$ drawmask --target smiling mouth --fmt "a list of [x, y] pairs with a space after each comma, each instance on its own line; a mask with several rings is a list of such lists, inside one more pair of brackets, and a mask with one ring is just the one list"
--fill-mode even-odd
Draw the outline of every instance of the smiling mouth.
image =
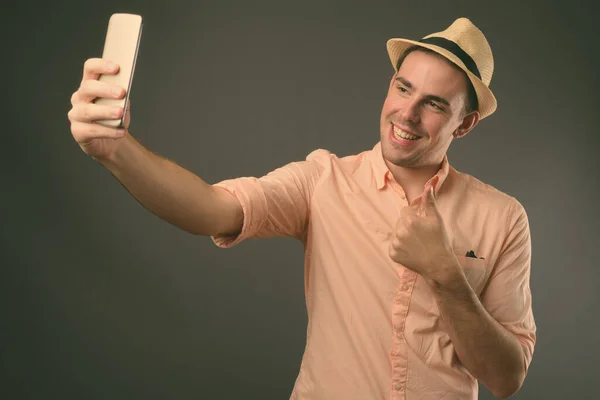
[[404, 131], [396, 126], [396, 125], [392, 124], [393, 128], [393, 133], [395, 138], [398, 139], [410, 140], [412, 141], [420, 139], [421, 137], [412, 134]]

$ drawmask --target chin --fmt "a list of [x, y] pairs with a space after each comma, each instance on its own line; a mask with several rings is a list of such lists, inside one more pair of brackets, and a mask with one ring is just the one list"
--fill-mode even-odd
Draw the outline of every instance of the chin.
[[387, 141], [382, 141], [382, 146], [381, 146], [383, 158], [387, 161], [394, 165], [401, 167], [408, 168], [413, 168], [419, 166], [421, 160], [420, 153], [414, 152], [407, 154], [403, 154], [403, 152], [396, 149], [392, 144]]
[[404, 158], [400, 159], [396, 158], [397, 159], [392, 159], [386, 158], [386, 160], [392, 164], [399, 167], [406, 168], [416, 168], [420, 167], [420, 164], [418, 159], [410, 159]]

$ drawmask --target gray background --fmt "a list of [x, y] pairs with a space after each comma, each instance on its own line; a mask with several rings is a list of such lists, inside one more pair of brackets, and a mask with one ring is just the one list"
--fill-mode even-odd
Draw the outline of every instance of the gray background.
[[[0, 287], [0, 398], [10, 399], [182, 399], [201, 398], [288, 399], [298, 370], [305, 339], [306, 316], [303, 293], [302, 245], [286, 238], [247, 242], [229, 251], [216, 248], [208, 238], [194, 237], [162, 221], [141, 207], [108, 172], [82, 153], [70, 135], [67, 117], [70, 96], [78, 87], [84, 60], [101, 55], [107, 21], [113, 11], [143, 14], [145, 26], [132, 94], [133, 116], [131, 132], [150, 149], [181, 164], [211, 183], [234, 176], [259, 176], [290, 161], [299, 160], [318, 147], [343, 156], [371, 148], [378, 140], [378, 120], [392, 70], [384, 45], [390, 37], [420, 37], [445, 28], [458, 16], [470, 17], [488, 36], [497, 63], [491, 87], [499, 100], [499, 111], [450, 148], [450, 163], [521, 200], [529, 214], [533, 244], [532, 285], [538, 340], [528, 378], [515, 399], [599, 399], [597, 379], [600, 348], [598, 337], [598, 197], [599, 193], [598, 126], [597, 24], [589, 2], [375, 1], [170, 1], [34, 2], [32, 2], [3, 7], [3, 117], [1, 170], [2, 248]], [[493, 397], [482, 387], [481, 399]]]

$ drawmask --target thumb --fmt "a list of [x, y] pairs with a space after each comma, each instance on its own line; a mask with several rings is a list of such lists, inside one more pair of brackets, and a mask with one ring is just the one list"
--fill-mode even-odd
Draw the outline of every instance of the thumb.
[[425, 188], [425, 192], [421, 202], [421, 215], [425, 216], [430, 215], [437, 215], [437, 209], [434, 192], [434, 185], [428, 184]]

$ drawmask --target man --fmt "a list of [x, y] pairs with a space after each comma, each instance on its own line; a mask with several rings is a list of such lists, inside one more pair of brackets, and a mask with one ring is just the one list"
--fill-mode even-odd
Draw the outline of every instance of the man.
[[496, 109], [496, 101], [489, 87], [493, 69], [492, 52], [483, 33], [466, 18], [459, 18], [446, 29], [416, 41], [395, 38], [388, 41], [388, 52], [395, 69], [382, 110], [379, 141], [372, 150], [340, 159], [326, 150], [316, 150], [302, 162], [293, 162], [260, 178], [244, 177], [209, 185], [195, 175], [145, 149], [128, 134], [94, 124], [96, 120], [121, 117], [123, 111], [91, 103], [97, 97], [122, 97], [125, 91], [97, 81], [98, 75], [118, 71], [103, 59], [86, 61], [82, 85], [72, 98], [71, 133], [84, 151], [105, 166], [145, 207], [162, 218], [190, 232], [211, 237], [220, 247], [231, 247], [246, 239], [289, 235], [302, 241], [306, 247], [305, 287], [308, 316], [307, 344], [291, 399], [476, 399], [479, 380], [499, 398], [508, 398], [520, 389], [531, 361], [536, 336], [529, 284], [531, 247], [527, 213], [516, 199], [450, 167], [446, 153], [453, 139], [463, 137]]

